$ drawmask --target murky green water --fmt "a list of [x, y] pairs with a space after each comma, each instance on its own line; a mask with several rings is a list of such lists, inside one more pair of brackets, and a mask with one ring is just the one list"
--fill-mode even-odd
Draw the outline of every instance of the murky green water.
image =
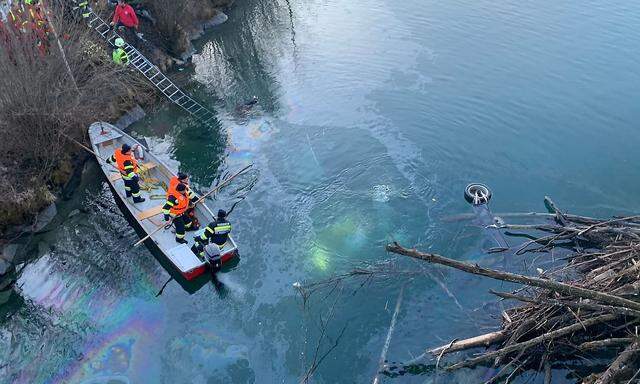
[[[259, 174], [258, 184], [231, 215], [242, 258], [237, 268], [219, 276], [225, 287], [220, 293], [209, 282], [191, 295], [173, 280], [156, 296], [170, 276], [148, 250], [130, 248], [136, 239], [94, 166], [86, 170], [80, 192], [63, 205], [52, 230], [31, 240], [30, 260], [18, 280], [19, 293], [0, 312], [0, 381], [23, 383], [297, 383], [343, 332], [336, 345], [314, 372], [313, 383], [370, 383], [375, 375], [399, 291], [404, 287], [403, 299], [386, 358], [404, 362], [428, 347], [495, 329], [501, 309], [486, 290], [508, 286], [446, 270], [424, 269], [424, 265], [385, 254], [383, 246], [389, 239], [501, 268], [505, 261], [481, 254], [491, 241], [468, 221], [445, 221], [446, 216], [472, 212], [461, 196], [466, 183], [479, 180], [493, 187], [493, 212], [543, 211], [542, 197], [550, 194], [563, 209], [595, 216], [637, 212], [640, 171], [636, 164], [640, 112], [639, 35], [640, 4], [603, 2], [434, 1], [254, 0], [235, 5], [228, 22], [199, 41], [192, 91], [218, 111], [219, 128], [206, 128], [167, 105], [132, 128], [174, 167], [193, 174], [199, 188], [206, 191], [220, 173], [253, 162]], [[319, 281], [364, 265], [391, 259], [391, 266], [417, 274], [348, 280], [312, 295], [305, 307], [292, 283]], [[439, 382], [481, 382], [487, 374], [484, 368], [440, 377]], [[392, 378], [382, 376], [382, 382], [421, 383], [434, 381], [432, 371]], [[255, 95], [260, 99], [257, 107], [245, 112], [236, 107]], [[211, 206], [228, 208], [233, 201], [225, 192]], [[521, 260], [507, 260], [509, 269], [522, 270]], [[560, 383], [568, 371], [558, 368], [555, 378]], [[326, 333], [316, 352], [323, 325]]]

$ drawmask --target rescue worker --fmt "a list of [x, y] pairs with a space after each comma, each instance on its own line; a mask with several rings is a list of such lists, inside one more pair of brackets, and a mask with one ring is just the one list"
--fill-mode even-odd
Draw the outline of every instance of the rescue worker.
[[189, 176], [182, 172], [178, 172], [178, 174], [170, 179], [170, 182], [168, 188], [168, 192], [174, 191], [178, 184], [183, 183], [187, 188], [187, 193], [191, 203], [194, 204], [197, 202], [198, 197], [189, 186]]
[[116, 38], [114, 42], [114, 43], [117, 48], [113, 51], [112, 56], [114, 63], [125, 66], [129, 64], [129, 60], [128, 55], [123, 48], [123, 47], [125, 43], [123, 39], [121, 38]]
[[208, 244], [210, 241], [215, 244], [216, 244], [222, 249], [227, 241], [232, 228], [231, 224], [226, 220], [226, 211], [220, 209], [217, 214], [216, 220], [208, 224], [203, 233], [195, 240], [204, 244]]
[[175, 242], [182, 244], [187, 244], [187, 241], [184, 239], [186, 232], [199, 229], [194, 225], [192, 220], [187, 213], [187, 209], [189, 208], [189, 198], [187, 194], [187, 187], [181, 183], [176, 186], [175, 191], [169, 191], [167, 194], [167, 199], [163, 207], [163, 212], [165, 221], [169, 221], [172, 220], [176, 230]]
[[118, 28], [123, 27], [136, 30], [137, 31], [139, 26], [139, 22], [134, 9], [123, 0], [118, 0], [118, 4], [115, 8], [113, 17], [110, 25], [117, 29]]
[[76, 4], [78, 5], [72, 9], [76, 10], [80, 10], [81, 14], [83, 18], [89, 18], [91, 14], [92, 10], [89, 4], [88, 0], [81, 0]]
[[108, 163], [113, 164], [115, 163], [121, 174], [124, 182], [126, 197], [133, 197], [133, 203], [139, 203], [146, 200], [140, 196], [139, 177], [137, 173], [139, 171], [137, 162], [129, 145], [125, 143], [122, 145], [121, 149], [116, 149], [114, 153], [107, 161]]

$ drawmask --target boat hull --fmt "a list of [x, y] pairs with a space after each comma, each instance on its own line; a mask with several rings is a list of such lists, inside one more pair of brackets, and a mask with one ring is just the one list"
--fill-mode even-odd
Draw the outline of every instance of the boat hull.
[[[124, 186], [116, 169], [110, 165], [106, 164], [103, 159], [110, 157], [114, 150], [124, 142], [133, 147], [141, 144], [131, 137], [117, 128], [106, 123], [93, 123], [89, 130], [93, 149], [99, 157], [97, 159], [112, 193], [120, 209], [139, 236], [144, 237], [153, 232], [151, 237], [144, 242], [165, 269], [177, 280], [193, 281], [204, 275], [208, 268], [209, 263], [195, 255], [189, 247], [175, 242], [173, 233], [167, 228], [154, 233], [156, 228], [164, 224], [159, 207], [160, 201], [152, 202], [151, 195], [163, 195], [167, 193], [158, 186], [154, 190], [142, 191], [142, 196], [148, 200], [141, 204], [135, 204], [124, 196]], [[152, 154], [145, 150], [145, 166], [149, 167], [147, 177], [168, 185], [170, 178], [175, 174], [156, 157]], [[238, 259], [239, 253], [234, 240], [230, 235], [229, 240], [222, 250], [220, 263], [224, 267]], [[201, 223], [209, 223], [215, 219], [211, 209], [201, 202], [196, 208], [196, 216]], [[199, 233], [189, 231], [186, 239], [191, 242]], [[103, 131], [108, 131], [103, 137]]]

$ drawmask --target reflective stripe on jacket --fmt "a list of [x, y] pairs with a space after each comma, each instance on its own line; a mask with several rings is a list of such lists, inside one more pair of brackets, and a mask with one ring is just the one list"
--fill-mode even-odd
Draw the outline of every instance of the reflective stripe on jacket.
[[112, 56], [113, 62], [119, 65], [128, 65], [129, 61], [128, 55], [124, 50], [124, 49], [120, 47], [113, 51]]
[[174, 216], [179, 216], [183, 214], [188, 208], [189, 204], [189, 198], [181, 193], [175, 192], [176, 193], [169, 194], [166, 202], [163, 208], [163, 214], [170, 214]]
[[138, 165], [136, 160], [131, 153], [127, 154], [123, 154], [121, 149], [117, 149], [114, 153], [113, 158], [116, 164], [122, 175], [124, 180], [130, 180], [135, 176], [138, 171]]

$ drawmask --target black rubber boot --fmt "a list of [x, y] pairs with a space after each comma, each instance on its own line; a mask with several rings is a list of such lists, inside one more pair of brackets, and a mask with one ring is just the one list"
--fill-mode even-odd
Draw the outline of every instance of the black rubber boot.
[[127, 192], [126, 190], [125, 195], [127, 198], [132, 197], [132, 193], [128, 191]]
[[147, 199], [140, 197], [134, 197], [133, 200], [134, 203], [140, 203], [145, 201]]
[[178, 238], [176, 237], [175, 241], [178, 243], [182, 244], [186, 244], [189, 242], [187, 241], [186, 240], [182, 238]]

